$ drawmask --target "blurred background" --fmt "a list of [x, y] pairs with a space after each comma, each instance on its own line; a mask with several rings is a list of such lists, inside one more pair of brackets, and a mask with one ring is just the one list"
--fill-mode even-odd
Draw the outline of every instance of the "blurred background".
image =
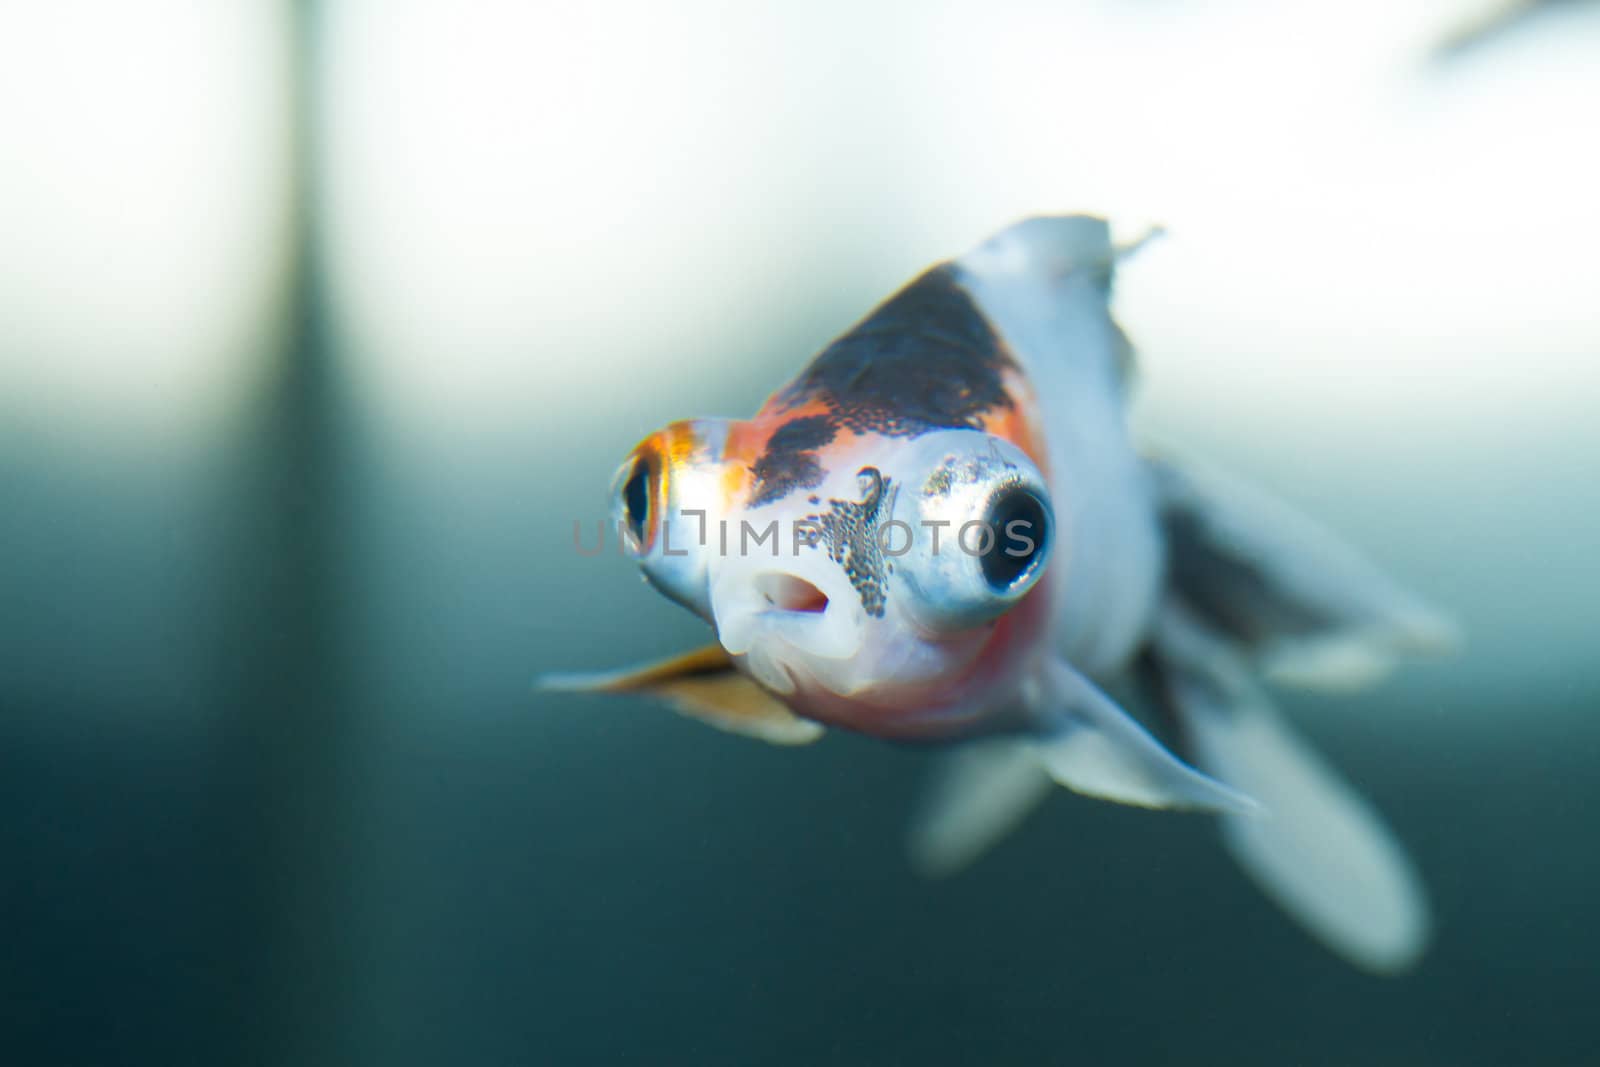
[[[1600, 635], [1600, 283], [1600, 10], [1589, 4], [1123, 0], [788, 4], [68, 1], [0, 7], [0, 1063], [839, 1063], [1596, 1064]], [[571, 523], [604, 516], [608, 477], [634, 441], [671, 418], [751, 412], [819, 347], [913, 274], [1024, 214], [1103, 213], [1126, 239], [1159, 222], [1170, 234], [1126, 266], [1115, 308], [1142, 353], [1141, 428], [1260, 482], [1331, 524], [1464, 622], [1467, 650], [1355, 697], [1282, 697], [1298, 724], [1378, 803], [1416, 854], [1436, 899], [1438, 944], [1413, 974], [1376, 980], [1327, 956], [1244, 884], [1202, 818], [1152, 815], [1059, 795], [971, 873], [933, 884], [910, 874], [901, 842], [927, 756], [838, 735], [807, 751], [771, 749], [705, 729], [643, 702], [536, 695], [535, 673], [628, 663], [703, 640], [701, 624], [646, 589], [623, 559], [574, 555]]]

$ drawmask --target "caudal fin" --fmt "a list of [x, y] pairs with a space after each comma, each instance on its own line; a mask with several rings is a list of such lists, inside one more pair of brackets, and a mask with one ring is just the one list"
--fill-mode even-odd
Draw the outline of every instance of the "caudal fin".
[[1151, 470], [1159, 495], [1170, 556], [1170, 581], [1189, 609], [1207, 625], [1246, 653], [1270, 680], [1309, 687], [1355, 688], [1378, 679], [1402, 657], [1436, 655], [1452, 650], [1460, 636], [1448, 618], [1396, 583], [1347, 543], [1286, 504], [1215, 469], [1188, 461], [1181, 466], [1152, 460]]
[[1377, 973], [1399, 973], [1418, 961], [1430, 940], [1432, 925], [1426, 894], [1413, 863], [1374, 807], [1298, 736], [1272, 706], [1239, 655], [1177, 603], [1164, 609], [1150, 663], [1157, 699], [1180, 728], [1191, 756], [1202, 769], [1259, 799], [1266, 812], [1258, 817], [1221, 816], [1222, 836], [1228, 851], [1267, 895], [1325, 945], [1354, 964]]

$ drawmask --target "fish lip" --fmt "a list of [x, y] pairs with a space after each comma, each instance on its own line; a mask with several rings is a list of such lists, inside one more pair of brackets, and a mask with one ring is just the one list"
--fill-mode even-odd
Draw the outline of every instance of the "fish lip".
[[858, 601], [824, 569], [765, 566], [724, 575], [714, 586], [711, 608], [718, 641], [730, 655], [746, 657], [747, 670], [761, 683], [781, 694], [793, 693], [801, 680], [823, 678], [837, 671], [837, 664], [857, 656], [867, 644], [866, 619]]
[[864, 634], [859, 626], [841, 625], [831, 605], [822, 611], [794, 610], [772, 607], [717, 616], [717, 637], [728, 652], [735, 655], [748, 653], [758, 641], [772, 641], [804, 654], [822, 659], [845, 659], [859, 652], [864, 643]]

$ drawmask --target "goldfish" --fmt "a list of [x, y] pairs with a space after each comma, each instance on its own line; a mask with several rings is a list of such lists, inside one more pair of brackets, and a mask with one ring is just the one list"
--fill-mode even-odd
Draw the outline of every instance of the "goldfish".
[[702, 649], [636, 667], [544, 678], [550, 689], [646, 693], [713, 727], [775, 744], [809, 744], [831, 728], [941, 749], [942, 761], [908, 837], [912, 860], [929, 875], [954, 874], [995, 844], [1056, 787], [1123, 804], [1207, 813], [1219, 823], [1224, 846], [1268, 896], [1332, 951], [1375, 973], [1403, 971], [1425, 951], [1433, 923], [1417, 868], [1375, 809], [1308, 745], [1273, 705], [1268, 684], [1353, 688], [1375, 681], [1406, 656], [1442, 653], [1455, 643], [1454, 624], [1317, 523], [1228, 474], [1136, 441], [1127, 415], [1135, 377], [1135, 351], [1109, 310], [1116, 269], [1134, 248], [1114, 246], [1107, 221], [1086, 215], [1029, 218], [921, 274], [822, 350], [750, 419], [698, 418], [674, 422], [648, 436], [625, 458], [611, 486], [612, 521], [648, 584], [710, 624], [716, 640]]

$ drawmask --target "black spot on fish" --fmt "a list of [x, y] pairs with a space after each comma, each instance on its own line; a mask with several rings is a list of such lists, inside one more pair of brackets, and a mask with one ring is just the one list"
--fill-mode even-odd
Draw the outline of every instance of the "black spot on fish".
[[762, 454], [750, 468], [755, 480], [750, 506], [758, 506], [780, 498], [795, 489], [816, 487], [825, 477], [815, 451], [829, 443], [837, 433], [837, 427], [827, 415], [816, 415], [796, 419], [780, 427], [769, 440]]
[[820, 530], [820, 541], [832, 561], [842, 566], [852, 586], [857, 592], [868, 615], [882, 618], [886, 606], [890, 568], [883, 554], [879, 533], [882, 515], [892, 502], [892, 483], [875, 468], [867, 467], [858, 472], [864, 489], [861, 501], [830, 499], [827, 513], [807, 516], [806, 520]]
[[828, 405], [837, 424], [852, 431], [913, 436], [934, 429], [977, 428], [988, 411], [1013, 407], [1001, 374], [1015, 365], [1001, 340], [957, 277], [956, 267], [946, 264], [924, 273], [818, 355], [781, 397], [790, 408], [818, 398]]

